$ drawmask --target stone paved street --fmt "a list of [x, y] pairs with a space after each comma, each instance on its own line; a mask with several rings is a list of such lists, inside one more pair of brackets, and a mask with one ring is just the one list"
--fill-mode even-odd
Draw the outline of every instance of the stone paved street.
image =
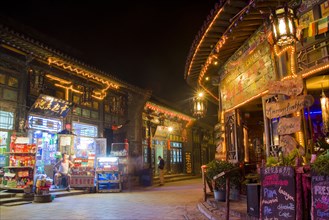
[[10, 207], [0, 206], [0, 220], [11, 219], [144, 219], [189, 219], [202, 220], [206, 219], [197, 209], [197, 204], [202, 198], [202, 183], [200, 178], [191, 180], [169, 183], [164, 186], [160, 186], [135, 189], [131, 191], [126, 191], [119, 193], [98, 193], [56, 198], [52, 203], [34, 203]]

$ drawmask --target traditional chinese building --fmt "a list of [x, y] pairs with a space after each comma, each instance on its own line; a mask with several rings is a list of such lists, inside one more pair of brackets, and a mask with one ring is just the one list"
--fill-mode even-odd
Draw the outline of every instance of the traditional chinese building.
[[153, 96], [146, 104], [144, 107], [143, 116], [143, 161], [144, 167], [150, 166], [156, 175], [158, 171], [157, 165], [158, 161], [158, 155], [165, 159], [167, 174], [200, 174], [200, 165], [208, 162], [214, 158], [213, 127], [199, 121], [174, 107], [174, 105]]
[[[220, 1], [210, 13], [192, 44], [189, 55], [186, 61], [185, 77], [187, 82], [191, 87], [200, 88], [207, 92], [207, 97], [219, 106], [219, 122], [216, 126], [217, 134], [217, 145], [223, 140], [220, 158], [236, 162], [259, 162], [266, 156], [275, 154], [280, 146], [286, 146], [280, 141], [279, 136], [284, 134], [283, 127], [290, 125], [279, 126], [279, 118], [291, 114], [295, 117], [300, 117], [299, 127], [294, 129], [290, 135], [294, 140], [288, 146], [303, 146], [304, 150], [309, 153], [313, 151], [314, 143], [318, 137], [328, 132], [328, 91], [329, 87], [328, 62], [328, 1], [278, 1], [266, 1], [256, 0], [254, 1]], [[274, 18], [270, 16], [275, 9], [286, 4], [293, 10], [298, 19], [293, 21], [296, 26], [295, 37], [290, 44], [285, 45], [278, 42], [271, 26]], [[293, 88], [299, 91], [294, 94], [286, 94]], [[293, 110], [288, 111], [289, 106], [296, 106]], [[285, 112], [281, 114], [274, 114], [274, 112]], [[303, 103], [299, 108], [297, 103]]]
[[[55, 160], [54, 155], [57, 150], [58, 134], [74, 134], [74, 145], [80, 149], [96, 143], [99, 138], [107, 140], [106, 150], [108, 155], [112, 143], [123, 143], [128, 141], [131, 160], [141, 158], [140, 152], [142, 136], [142, 116], [143, 106], [150, 97], [151, 92], [129, 84], [103, 71], [94, 68], [62, 52], [47, 45], [47, 41], [41, 36], [25, 27], [23, 33], [21, 26], [17, 24], [8, 23], [0, 26], [0, 120], [1, 150], [0, 155], [1, 167], [8, 163], [3, 153], [8, 150], [9, 139], [12, 133], [29, 137], [31, 142], [37, 145], [37, 153], [39, 162], [40, 172], [44, 172], [52, 177], [52, 166]], [[56, 48], [61, 47], [56, 44]]]

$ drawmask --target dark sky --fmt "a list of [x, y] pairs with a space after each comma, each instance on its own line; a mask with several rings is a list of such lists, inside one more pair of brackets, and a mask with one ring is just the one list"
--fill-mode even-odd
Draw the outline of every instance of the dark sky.
[[63, 44], [73, 48], [71, 52], [63, 49], [65, 53], [77, 58], [122, 80], [142, 88], [151, 89], [156, 96], [170, 101], [177, 102], [193, 96], [193, 89], [188, 86], [184, 79], [185, 62], [191, 45], [200, 28], [218, 0], [177, 0], [129, 1], [121, 0], [113, 1], [109, 0], [105, 1], [54, 1], [44, 0], [42, 1], [5, 1], [1, 3], [0, 14], [14, 19], [19, 22], [29, 26]]

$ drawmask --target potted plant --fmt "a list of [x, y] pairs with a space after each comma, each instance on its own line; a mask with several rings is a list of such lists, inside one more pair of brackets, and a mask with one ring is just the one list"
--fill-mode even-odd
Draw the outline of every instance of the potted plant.
[[312, 171], [313, 171], [319, 175], [322, 175], [329, 176], [329, 132], [325, 135], [319, 138], [315, 144], [315, 150], [317, 153], [315, 160], [311, 162], [311, 167]]
[[[236, 167], [235, 166], [235, 165], [227, 161], [223, 161], [213, 160], [207, 164], [207, 172], [206, 176], [208, 182], [211, 182], [213, 188], [215, 200], [220, 201], [225, 201], [226, 187], [226, 179], [224, 176], [220, 177], [215, 180], [213, 179], [214, 177], [222, 172], [228, 171]], [[231, 173], [230, 178], [230, 185], [232, 189], [237, 189], [239, 184], [239, 175], [236, 174], [238, 173]]]

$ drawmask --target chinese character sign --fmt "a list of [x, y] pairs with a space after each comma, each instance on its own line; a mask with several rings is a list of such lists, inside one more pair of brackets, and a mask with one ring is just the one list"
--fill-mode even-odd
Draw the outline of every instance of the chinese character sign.
[[34, 113], [36, 114], [54, 117], [66, 117], [70, 109], [71, 103], [64, 100], [49, 96], [41, 94], [35, 102], [31, 108], [30, 113]]

